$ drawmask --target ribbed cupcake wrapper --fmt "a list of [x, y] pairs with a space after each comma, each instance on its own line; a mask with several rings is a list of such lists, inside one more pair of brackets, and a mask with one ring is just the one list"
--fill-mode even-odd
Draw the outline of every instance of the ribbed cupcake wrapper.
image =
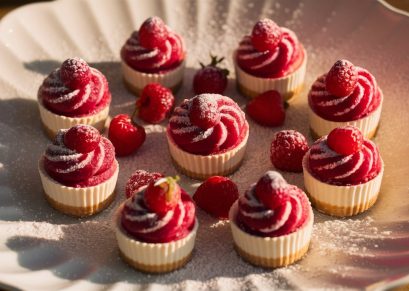
[[309, 117], [310, 127], [314, 138], [319, 138], [323, 136], [327, 135], [334, 129], [338, 127], [350, 125], [354, 126], [360, 129], [364, 136], [370, 139], [374, 137], [379, 124], [381, 113], [382, 107], [381, 103], [378, 108], [373, 112], [367, 116], [363, 118], [354, 121], [344, 122], [337, 122], [326, 120], [317, 115], [309, 106]]
[[146, 73], [140, 72], [135, 70], [129, 66], [122, 60], [121, 63], [124, 81], [130, 91], [137, 95], [139, 95], [142, 90], [147, 84], [154, 83], [159, 83], [165, 87], [171, 89], [174, 93], [178, 90], [181, 85], [183, 81], [185, 65], [185, 60], [177, 67], [169, 72], [157, 74], [158, 73]]
[[68, 187], [61, 184], [49, 177], [44, 168], [44, 161], [41, 159], [38, 166], [43, 188], [47, 199], [54, 208], [64, 213], [75, 216], [86, 216], [94, 214], [106, 208], [114, 198], [114, 193], [119, 171], [119, 164], [115, 161], [117, 168], [114, 174], [109, 179], [98, 185], [89, 187], [80, 188]]
[[225, 176], [231, 174], [239, 168], [245, 155], [249, 132], [247, 130], [247, 135], [240, 144], [236, 147], [223, 153], [205, 156], [192, 154], [182, 150], [176, 145], [171, 136], [167, 132], [167, 137], [170, 153], [173, 160], [179, 170], [186, 175], [192, 178], [203, 180], [215, 175]]
[[53, 139], [58, 131], [58, 130], [63, 129], [67, 129], [71, 127], [79, 124], [83, 124], [90, 125], [102, 132], [105, 127], [105, 123], [109, 113], [109, 105], [108, 105], [100, 111], [95, 114], [87, 116], [81, 117], [68, 117], [61, 115], [54, 114], [43, 106], [40, 101], [38, 101], [41, 119], [45, 130], [49, 138]]
[[184, 238], [179, 240], [166, 243], [147, 243], [136, 240], [129, 236], [123, 228], [121, 224], [121, 216], [124, 203], [119, 207], [115, 217], [115, 230], [119, 248], [122, 258], [129, 264], [136, 269], [141, 271], [153, 273], [161, 273], [173, 271], [184, 266], [189, 260], [192, 254], [194, 247], [196, 235], [198, 227], [198, 222], [196, 218], [194, 229]]
[[230, 223], [234, 242], [237, 252], [247, 261], [255, 265], [263, 267], [273, 268], [285, 266], [291, 264], [300, 259], [308, 250], [311, 238], [313, 226], [314, 215], [310, 206], [309, 218], [303, 227], [293, 233], [277, 237], [260, 237], [249, 234], [239, 228], [235, 222], [238, 211], [238, 202], [236, 201], [231, 208], [229, 214]]
[[312, 176], [309, 170], [308, 161], [309, 152], [304, 156], [303, 163], [304, 182], [307, 193], [314, 207], [321, 212], [334, 216], [343, 217], [352, 216], [365, 211], [371, 207], [376, 201], [380, 191], [384, 169], [382, 161], [382, 168], [379, 174], [373, 179], [363, 184], [347, 186], [340, 186], [324, 183]]
[[235, 55], [233, 56], [234, 60], [237, 83], [238, 87], [242, 94], [248, 97], [253, 98], [260, 94], [270, 90], [275, 90], [279, 92], [282, 96], [284, 100], [288, 100], [301, 91], [304, 83], [305, 73], [306, 73], [307, 55], [304, 51], [304, 59], [300, 67], [295, 71], [289, 75], [284, 77], [278, 78], [263, 78], [254, 76], [247, 73], [240, 68], [236, 62], [236, 58]]

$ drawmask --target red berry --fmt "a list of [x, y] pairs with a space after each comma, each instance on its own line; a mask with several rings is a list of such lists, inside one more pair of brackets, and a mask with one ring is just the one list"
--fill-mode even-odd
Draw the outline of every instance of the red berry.
[[356, 153], [362, 149], [363, 140], [363, 136], [360, 130], [353, 126], [346, 126], [342, 127], [339, 127], [332, 130], [329, 134], [327, 138], [327, 143], [330, 148], [334, 151], [341, 155], [350, 155]]
[[195, 94], [212, 93], [223, 94], [227, 86], [228, 82], [227, 75], [228, 77], [229, 72], [227, 69], [223, 69], [217, 66], [225, 59], [223, 58], [219, 58], [211, 55], [211, 63], [206, 66], [201, 63], [201, 68], [196, 73], [193, 80], [193, 89]]
[[128, 155], [137, 150], [144, 142], [146, 138], [146, 134], [144, 128], [132, 122], [131, 118], [126, 114], [121, 114], [114, 117], [111, 122], [109, 128], [108, 136], [115, 148], [115, 151], [118, 156], [123, 156]]
[[309, 149], [307, 141], [305, 137], [300, 133], [294, 130], [284, 130], [276, 133], [272, 142], [270, 151], [271, 155], [271, 161], [276, 168], [286, 171], [295, 172], [302, 172], [302, 160], [305, 154]]
[[101, 137], [99, 131], [93, 127], [88, 125], [84, 125], [80, 124], [72, 127], [65, 133], [64, 138], [64, 144], [70, 149], [80, 153], [85, 153], [93, 151], [98, 145]]
[[218, 176], [214, 176], [209, 178], [200, 185], [197, 189], [193, 197], [193, 198], [197, 205], [211, 215], [217, 218], [222, 219], [227, 219], [228, 217], [229, 210], [233, 203], [238, 199], [239, 195], [238, 189], [235, 183], [226, 177]]
[[247, 105], [247, 111], [250, 117], [259, 124], [265, 126], [279, 126], [283, 124], [285, 119], [285, 111], [282, 98], [279, 92], [272, 90], [263, 93], [252, 99]]
[[164, 213], [176, 207], [179, 202], [181, 198], [181, 189], [177, 182], [177, 178], [168, 177], [164, 177], [150, 182], [144, 194], [144, 201], [146, 206], [152, 211], [156, 213]]
[[74, 89], [78, 89], [89, 83], [91, 78], [91, 71], [88, 65], [83, 59], [79, 58], [71, 58], [64, 61], [61, 66], [60, 71], [60, 75], [61, 79], [65, 86]]
[[136, 103], [138, 113], [138, 117], [146, 122], [151, 123], [159, 123], [165, 119], [168, 115], [174, 104], [174, 97], [171, 91], [167, 88], [157, 83], [150, 83], [144, 87], [140, 96]]
[[358, 77], [358, 72], [355, 66], [350, 62], [346, 60], [338, 60], [332, 67], [328, 73], [326, 77], [326, 88], [329, 93], [338, 97], [342, 97], [350, 95], [354, 90], [356, 86]]
[[126, 197], [129, 198], [136, 193], [140, 191], [151, 182], [163, 177], [163, 174], [156, 172], [151, 173], [144, 170], [137, 170], [130, 176], [126, 184], [125, 191]]
[[275, 209], [280, 206], [284, 203], [289, 200], [288, 197], [288, 185], [282, 176], [282, 175], [275, 171], [267, 171], [259, 180], [256, 185], [255, 190], [255, 194], [258, 199], [267, 207], [271, 209]]
[[142, 46], [148, 49], [153, 49], [162, 46], [167, 39], [169, 34], [168, 29], [161, 18], [154, 16], [155, 17], [150, 17], [144, 21], [140, 28], [138, 33], [139, 35], [139, 41]]
[[220, 113], [218, 109], [218, 105], [215, 99], [209, 97], [209, 95], [203, 94], [197, 96], [192, 99], [191, 108], [190, 106], [189, 116], [191, 123], [203, 129], [207, 129], [212, 127], [219, 123], [220, 119]]
[[282, 38], [282, 33], [281, 29], [275, 22], [270, 19], [265, 18], [265, 19], [260, 20], [254, 25], [251, 36], [251, 40], [254, 47], [259, 51], [273, 50], [276, 49]]

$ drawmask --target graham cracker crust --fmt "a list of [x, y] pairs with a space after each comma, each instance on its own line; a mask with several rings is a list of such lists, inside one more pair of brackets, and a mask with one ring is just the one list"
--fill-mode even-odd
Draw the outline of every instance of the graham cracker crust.
[[[253, 98], [261, 94], [251, 90], [245, 87], [241, 84], [239, 82], [235, 82], [237, 83], [237, 87], [240, 93], [245, 96], [251, 98]], [[285, 94], [282, 94], [282, 97], [284, 101], [287, 101], [291, 99], [296, 96], [296, 95], [302, 91], [304, 85], [303, 84], [296, 88], [292, 91]]]
[[192, 257], [192, 251], [189, 255], [182, 259], [178, 261], [172, 263], [160, 265], [149, 265], [140, 263], [133, 260], [129, 258], [120, 250], [119, 249], [120, 258], [121, 256], [122, 260], [135, 269], [146, 273], [156, 274], [165, 273], [171, 272], [178, 269], [182, 267], [188, 263]]
[[377, 200], [379, 193], [374, 197], [370, 200], [367, 201], [367, 203], [363, 203], [358, 205], [348, 207], [344, 207], [327, 204], [327, 203], [319, 201], [315, 199], [307, 192], [306, 193], [310, 200], [312, 205], [319, 211], [323, 213], [331, 216], [340, 217], [346, 217], [356, 215], [363, 212], [367, 210], [374, 205]]
[[296, 252], [288, 256], [274, 259], [270, 258], [265, 258], [252, 255], [243, 250], [234, 243], [234, 246], [239, 255], [245, 260], [251, 264], [259, 267], [268, 268], [277, 268], [286, 266], [291, 264], [299, 260], [307, 253], [309, 247], [310, 241], [306, 245]]
[[114, 200], [116, 196], [116, 192], [114, 190], [108, 197], [107, 199], [99, 203], [100, 204], [84, 207], [76, 207], [63, 204], [53, 199], [44, 192], [44, 195], [46, 199], [53, 208], [67, 215], [75, 217], [85, 217], [90, 216], [96, 214], [100, 212], [109, 206]]
[[[139, 96], [142, 91], [143, 87], [142, 89], [138, 88], [132, 84], [127, 81], [127, 80], [123, 78], [123, 83], [124, 81], [125, 86], [128, 90], [129, 91], [133, 94]], [[183, 81], [182, 79], [179, 83], [174, 86], [169, 88], [172, 92], [172, 93], [176, 93], [181, 87], [183, 83]]]
[[176, 169], [183, 174], [191, 178], [198, 180], [205, 180], [210, 177], [217, 175], [218, 176], [228, 176], [232, 174], [237, 171], [240, 167], [243, 161], [242, 159], [235, 167], [234, 167], [222, 172], [206, 174], [198, 173], [191, 172], [191, 171], [184, 168], [176, 162], [174, 158], [171, 155], [171, 159]]
[[[379, 124], [376, 128], [367, 135], [366, 134], [366, 138], [371, 139], [375, 137], [379, 128]], [[322, 136], [319, 136], [310, 126], [310, 133], [311, 137], [315, 140], [319, 139]]]

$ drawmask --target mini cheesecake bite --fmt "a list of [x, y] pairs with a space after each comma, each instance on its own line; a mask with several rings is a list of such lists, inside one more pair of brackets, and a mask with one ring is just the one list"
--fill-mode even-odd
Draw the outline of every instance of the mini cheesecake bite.
[[177, 168], [183, 173], [193, 178], [201, 179], [205, 179], [212, 176], [222, 175], [228, 175], [238, 169], [244, 156], [246, 148], [249, 132], [249, 127], [244, 113], [234, 101], [228, 97], [217, 94], [202, 94], [190, 99], [185, 99], [180, 106], [176, 107], [170, 119], [167, 129], [167, 139], [171, 156]]
[[101, 72], [96, 69], [89, 66], [83, 59], [77, 58], [71, 58], [64, 61], [60, 67], [49, 74], [43, 82], [38, 91], [38, 100], [40, 115], [45, 132], [52, 140], [59, 129], [66, 129], [79, 124], [86, 124], [94, 127], [103, 132], [105, 126], [105, 122], [108, 116], [111, 99], [111, 95], [106, 78]]
[[373, 75], [365, 69], [354, 65], [347, 60], [338, 60], [331, 68], [328, 72], [320, 76], [313, 84], [308, 95], [310, 128], [313, 137], [318, 138], [329, 134], [334, 128], [350, 125], [357, 127], [365, 137], [372, 138], [375, 134], [379, 124], [382, 107], [383, 95]]
[[276, 90], [282, 95], [284, 100], [289, 99], [301, 91], [305, 75], [307, 59], [307, 55], [303, 46], [299, 41], [295, 33], [287, 28], [278, 26], [273, 20], [265, 18], [257, 22], [254, 26], [250, 35], [245, 35], [240, 42], [238, 47], [235, 51], [233, 56], [234, 62], [238, 89], [244, 95], [251, 98], [270, 90]]
[[183, 76], [185, 64], [185, 57], [186, 53], [183, 41], [181, 37], [170, 29], [159, 17], [155, 16], [149, 18], [144, 21], [138, 30], [133, 32], [123, 46], [120, 53], [121, 56], [123, 77], [128, 89], [135, 94], [139, 95], [142, 89], [150, 83], [159, 83], [175, 92], [179, 89], [183, 81]]
[[320, 211], [330, 215], [343, 217], [355, 215], [365, 211], [371, 207], [376, 201], [378, 197], [381, 185], [383, 174], [383, 162], [381, 158], [377, 147], [373, 142], [363, 137], [358, 128], [351, 126], [347, 126], [333, 129], [329, 135], [321, 138], [316, 141], [304, 157], [303, 162], [304, 181], [307, 192], [314, 207]]
[[288, 184], [278, 172], [268, 171], [242, 195], [230, 210], [229, 217], [235, 248], [241, 257], [252, 264], [263, 267], [274, 268], [289, 265], [302, 258], [308, 250], [311, 238], [314, 216], [308, 198], [302, 190], [293, 185]]
[[121, 257], [129, 264], [136, 269], [144, 272], [157, 273], [169, 272], [182, 267], [188, 262], [192, 254], [198, 225], [195, 215], [195, 206], [189, 195], [177, 184], [177, 180], [171, 177], [160, 177], [152, 181], [129, 198], [119, 207], [115, 220], [116, 234]]
[[74, 216], [85, 216], [92, 215], [101, 211], [108, 206], [114, 200], [114, 192], [117, 180], [119, 169], [118, 163], [115, 159], [115, 153], [114, 148], [110, 141], [104, 137], [93, 127], [85, 125], [78, 125], [66, 130], [60, 130], [57, 134], [53, 143], [47, 146], [46, 150], [39, 162], [39, 171], [46, 199], [56, 209], [63, 213]]

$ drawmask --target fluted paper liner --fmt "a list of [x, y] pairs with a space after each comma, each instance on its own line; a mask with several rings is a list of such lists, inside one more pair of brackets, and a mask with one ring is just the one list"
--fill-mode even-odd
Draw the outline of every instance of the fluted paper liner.
[[173, 160], [179, 170], [186, 175], [193, 178], [203, 180], [215, 175], [225, 176], [230, 174], [237, 170], [241, 164], [245, 154], [249, 133], [249, 129], [247, 129], [247, 134], [243, 140], [239, 145], [232, 149], [220, 154], [204, 155], [197, 155], [186, 152], [178, 147], [167, 130], [167, 137], [170, 153]]
[[238, 202], [236, 201], [231, 208], [229, 214], [230, 223], [234, 242], [237, 252], [246, 260], [255, 265], [264, 267], [273, 268], [289, 265], [302, 258], [307, 251], [310, 243], [312, 233], [314, 217], [311, 207], [309, 207], [310, 211], [308, 221], [298, 230], [290, 234], [277, 237], [260, 237], [249, 234], [239, 228], [236, 223], [236, 219], [238, 211]]
[[360, 130], [365, 137], [371, 139], [375, 134], [379, 124], [381, 114], [382, 106], [382, 102], [376, 110], [367, 116], [363, 118], [357, 120], [345, 122], [339, 122], [331, 121], [324, 119], [316, 114], [309, 105], [309, 117], [310, 127], [313, 134], [315, 138], [319, 138], [323, 136], [327, 135], [334, 129], [338, 127], [350, 125], [354, 126], [360, 129]]
[[53, 139], [58, 131], [58, 130], [63, 129], [67, 129], [79, 124], [84, 124], [93, 126], [101, 132], [105, 129], [105, 123], [109, 113], [109, 104], [104, 108], [100, 111], [92, 115], [80, 117], [69, 117], [53, 113], [44, 107], [41, 101], [39, 99], [38, 106], [39, 104], [40, 115], [44, 128], [48, 136]]
[[63, 185], [51, 178], [46, 172], [44, 168], [44, 160], [40, 159], [38, 166], [42, 184], [47, 199], [52, 205], [56, 209], [64, 213], [75, 216], [85, 216], [94, 214], [104, 209], [112, 202], [119, 171], [119, 165], [116, 160], [117, 168], [112, 177], [102, 183], [95, 186], [79, 188], [69, 187]]
[[153, 273], [160, 273], [173, 271], [184, 266], [189, 261], [194, 247], [196, 235], [198, 227], [198, 222], [196, 218], [194, 229], [184, 238], [166, 243], [148, 243], [136, 240], [126, 233], [121, 224], [121, 216], [124, 203], [122, 203], [115, 216], [115, 229], [117, 241], [122, 258], [133, 267], [141, 271]]
[[306, 73], [307, 55], [304, 50], [304, 59], [302, 63], [298, 69], [292, 73], [287, 76], [279, 78], [263, 78], [254, 76], [246, 72], [240, 68], [236, 61], [236, 55], [233, 56], [234, 60], [236, 77], [237, 85], [242, 94], [248, 97], [253, 98], [260, 94], [270, 90], [275, 90], [279, 92], [282, 96], [284, 100], [288, 100], [295, 95], [301, 91], [304, 83], [305, 73]]
[[142, 90], [147, 84], [154, 83], [159, 83], [163, 86], [168, 88], [175, 92], [179, 89], [183, 81], [185, 65], [185, 60], [179, 66], [174, 69], [164, 73], [145, 73], [137, 71], [132, 68], [126, 64], [126, 62], [122, 59], [121, 63], [123, 75], [124, 80], [128, 88], [135, 94], [139, 95]]
[[379, 194], [384, 170], [383, 161], [380, 173], [373, 179], [363, 184], [346, 186], [338, 186], [325, 183], [312, 176], [309, 169], [308, 162], [309, 153], [308, 151], [303, 160], [303, 166], [304, 182], [307, 193], [314, 207], [320, 211], [333, 216], [344, 217], [355, 215], [365, 211], [371, 207], [376, 201]]

